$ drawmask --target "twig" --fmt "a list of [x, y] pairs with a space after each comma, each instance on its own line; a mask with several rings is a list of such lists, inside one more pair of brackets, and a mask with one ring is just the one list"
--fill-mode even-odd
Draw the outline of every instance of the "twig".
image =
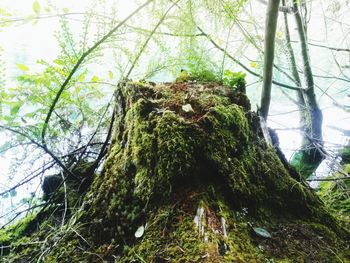
[[[350, 52], [350, 49], [346, 48], [341, 48], [331, 47], [324, 45], [316, 44], [308, 42], [308, 45], [317, 47], [324, 48], [331, 50], [342, 52]], [[290, 41], [294, 43], [298, 43], [298, 41]]]
[[65, 179], [63, 174], [61, 171], [62, 182], [63, 180], [64, 196], [64, 211], [62, 216], [61, 229], [62, 231], [65, 223], [65, 219], [68, 205], [67, 198], [67, 189]]
[[[76, 167], [83, 156], [85, 154], [88, 147], [92, 142], [93, 139], [97, 133], [107, 112], [111, 104], [112, 100], [114, 96], [113, 95], [106, 107], [105, 110], [102, 115], [93, 134], [91, 136], [88, 142], [83, 150], [80, 154], [78, 158], [78, 160], [76, 164], [73, 168], [73, 169]], [[102, 146], [101, 148], [105, 147], [106, 141], [105, 141]], [[107, 133], [107, 137], [109, 141], [109, 136]], [[98, 155], [97, 159], [99, 159], [100, 155]], [[111, 114], [114, 115], [114, 112]], [[114, 119], [113, 115], [112, 118], [113, 119]], [[96, 165], [97, 166], [93, 168], [95, 168], [98, 166]], [[109, 130], [108, 134], [110, 132]]]
[[125, 79], [128, 79], [131, 73], [142, 54], [146, 48], [149, 42], [158, 28], [163, 22], [172, 8], [178, 4], [181, 0], [177, 0], [179, 1], [174, 2], [166, 11], [159, 21], [148, 36], [142, 47], [139, 51], [132, 64], [130, 68], [125, 77]]
[[116, 114], [116, 104], [113, 109], [113, 111], [111, 120], [108, 131], [107, 135], [103, 144], [101, 148], [97, 158], [94, 163], [94, 169], [96, 169], [98, 167], [99, 163], [102, 159], [104, 156], [106, 152], [106, 149], [109, 143], [109, 141], [111, 137], [115, 120]]
[[[31, 174], [28, 175], [26, 175], [26, 179], [25, 179], [22, 181], [21, 181], [14, 186], [13, 186], [5, 191], [1, 192], [0, 195], [1, 196], [12, 191], [25, 184], [29, 182], [42, 174], [47, 170], [51, 168], [55, 165], [55, 162], [53, 161], [51, 161], [51, 164], [47, 167], [41, 167], [34, 171], [35, 172], [30, 173], [35, 175], [28, 177]], [[36, 173], [39, 169], [41, 171], [37, 173]]]
[[19, 216], [23, 213], [24, 213], [39, 207], [44, 206], [44, 204], [39, 204], [34, 206], [33, 206], [26, 209], [20, 211], [16, 213], [14, 217], [3, 225], [2, 225], [0, 229], [3, 229], [10, 224]]
[[332, 178], [318, 178], [306, 179], [306, 181], [333, 181], [346, 180], [350, 180], [350, 176], [346, 177], [342, 177]]
[[77, 179], [77, 177], [62, 163], [56, 155], [47, 148], [47, 146], [37, 142], [27, 135], [22, 132], [6, 126], [0, 125], [0, 129], [4, 129], [11, 132], [21, 136], [27, 139], [33, 144], [40, 148], [49, 155], [50, 155], [53, 160], [70, 176]]

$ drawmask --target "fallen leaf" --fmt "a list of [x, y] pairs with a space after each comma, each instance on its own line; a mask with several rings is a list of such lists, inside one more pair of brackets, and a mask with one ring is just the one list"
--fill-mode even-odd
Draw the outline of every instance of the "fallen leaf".
[[270, 238], [272, 237], [270, 233], [266, 230], [262, 228], [256, 227], [253, 228], [253, 229], [256, 234], [261, 237], [266, 238]]
[[143, 236], [145, 229], [145, 228], [143, 225], [141, 226], [136, 230], [135, 235], [136, 238], [141, 238]]
[[188, 113], [189, 112], [194, 112], [193, 108], [192, 108], [191, 104], [186, 104], [182, 106], [182, 110]]

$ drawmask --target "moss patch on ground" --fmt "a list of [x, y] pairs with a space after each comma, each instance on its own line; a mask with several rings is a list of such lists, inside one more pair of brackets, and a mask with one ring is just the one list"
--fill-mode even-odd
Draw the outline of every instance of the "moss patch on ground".
[[318, 188], [317, 192], [318, 194], [332, 214], [333, 214], [346, 229], [350, 229], [350, 179], [344, 179], [350, 172], [350, 163], [343, 163], [342, 171], [335, 172], [332, 177], [337, 180], [331, 181], [325, 181], [321, 182]]

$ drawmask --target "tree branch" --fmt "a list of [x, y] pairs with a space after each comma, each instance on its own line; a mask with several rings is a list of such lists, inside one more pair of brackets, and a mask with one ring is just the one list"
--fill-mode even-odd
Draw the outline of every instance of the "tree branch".
[[[317, 47], [324, 48], [335, 51], [344, 52], [350, 52], [350, 49], [346, 48], [341, 48], [331, 47], [324, 45], [317, 44], [308, 42], [308, 45]], [[293, 43], [298, 43], [298, 41], [292, 40], [294, 41], [290, 41]]]
[[320, 178], [306, 179], [306, 181], [333, 181], [346, 180], [350, 180], [350, 175], [349, 177], [345, 177], [329, 178]]
[[84, 52], [75, 65], [68, 76], [63, 83], [58, 91], [54, 100], [52, 104], [51, 105], [45, 120], [41, 135], [42, 144], [45, 145], [45, 136], [51, 116], [59, 99], [61, 95], [73, 76], [85, 59], [91, 53], [104, 42], [112, 35], [123, 25], [132, 17], [142, 9], [155, 0], [148, 0], [148, 1], [139, 7], [130, 14], [116, 26], [111, 30], [103, 37], [90, 48], [85, 52]]
[[158, 28], [163, 22], [172, 8], [178, 4], [181, 0], [178, 0], [172, 4], [164, 14], [156, 25], [148, 36], [145, 42], [142, 47], [139, 51], [134, 60], [130, 68], [125, 77], [125, 79], [128, 79], [137, 62], [141, 56], [148, 44], [150, 40], [151, 39]]
[[2, 196], [5, 194], [10, 192], [27, 183], [39, 176], [41, 175], [47, 170], [51, 168], [56, 164], [54, 163], [56, 162], [52, 161], [48, 164], [48, 166], [41, 167], [38, 169], [34, 171], [28, 175], [25, 176], [25, 179], [19, 182], [15, 185], [0, 193], [0, 196]]
[[[216, 43], [211, 37], [211, 36], [206, 33], [202, 30], [202, 28], [197, 25], [197, 29], [218, 49], [224, 53], [225, 53], [227, 57], [228, 57], [237, 64], [249, 73], [256, 77], [260, 78], [260, 79], [264, 78], [259, 74], [251, 70], [246, 66], [230, 54], [223, 48]], [[293, 90], [299, 90], [300, 88], [293, 86], [292, 86], [272, 80], [272, 83], [281, 87], [282, 87]]]
[[27, 135], [22, 132], [6, 126], [0, 125], [0, 129], [3, 129], [9, 131], [13, 133], [21, 136], [27, 139], [33, 144], [39, 148], [40, 148], [50, 156], [63, 170], [65, 172], [70, 176], [74, 178], [77, 178], [62, 162], [56, 155], [47, 148], [47, 146], [37, 142], [31, 138]]

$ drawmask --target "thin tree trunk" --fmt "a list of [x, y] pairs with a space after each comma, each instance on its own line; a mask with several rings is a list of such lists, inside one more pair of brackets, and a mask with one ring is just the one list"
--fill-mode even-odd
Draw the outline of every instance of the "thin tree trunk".
[[275, 39], [276, 31], [278, 16], [278, 11], [280, 0], [269, 0], [266, 13], [265, 32], [264, 57], [263, 83], [262, 93], [261, 100], [261, 110], [260, 114], [266, 121], [268, 114], [271, 96], [271, 92], [273, 69], [274, 54], [275, 44]]
[[[302, 149], [295, 154], [292, 160], [292, 164], [301, 174], [305, 178], [309, 177], [317, 168], [324, 158], [323, 153], [322, 126], [322, 113], [317, 102], [314, 90], [314, 83], [307, 42], [305, 27], [299, 12], [297, 1], [293, 1], [295, 22], [296, 20], [297, 29], [300, 41], [301, 53], [303, 65], [303, 71], [305, 82], [305, 90], [301, 90], [297, 91], [300, 112], [301, 112], [300, 118], [303, 134]], [[300, 78], [297, 69], [293, 50], [291, 46], [287, 19], [285, 14], [287, 47], [290, 54], [293, 76], [296, 82], [301, 86]]]
[[[294, 82], [297, 86], [300, 89], [296, 90], [297, 94], [297, 104], [299, 111], [300, 116], [299, 119], [301, 130], [304, 131], [306, 130], [307, 123], [310, 118], [310, 114], [308, 112], [308, 106], [307, 108], [306, 103], [305, 98], [306, 100], [305, 90], [302, 89], [302, 85], [297, 66], [297, 64], [293, 48], [291, 42], [288, 19], [288, 15], [289, 14], [285, 13], [283, 14], [284, 18], [285, 32], [286, 46], [287, 48], [289, 61], [291, 66], [291, 70]], [[286, 4], [286, 0], [282, 0], [282, 5], [285, 6]]]

